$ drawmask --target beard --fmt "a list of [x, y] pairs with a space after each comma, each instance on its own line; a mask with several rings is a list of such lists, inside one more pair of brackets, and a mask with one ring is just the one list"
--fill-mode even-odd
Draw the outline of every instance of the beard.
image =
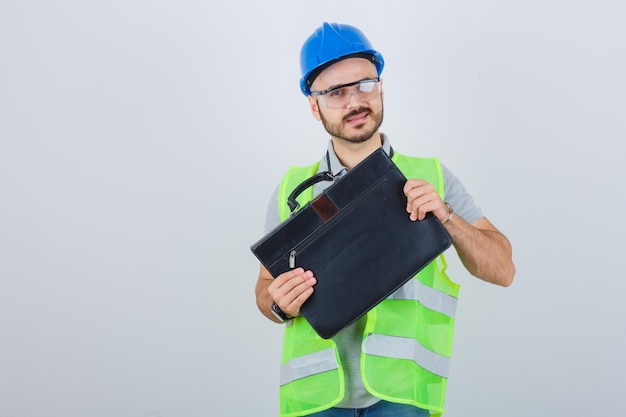
[[[361, 107], [344, 116], [339, 123], [333, 123], [327, 120], [320, 109], [320, 117], [325, 129], [331, 136], [350, 143], [362, 143], [367, 141], [377, 132], [383, 121], [384, 110], [381, 102], [381, 108], [379, 112], [374, 112], [369, 108]], [[363, 126], [355, 128], [359, 131], [352, 135], [348, 135], [344, 126], [348, 119], [356, 115], [365, 112], [373, 120], [374, 124], [370, 129]]]

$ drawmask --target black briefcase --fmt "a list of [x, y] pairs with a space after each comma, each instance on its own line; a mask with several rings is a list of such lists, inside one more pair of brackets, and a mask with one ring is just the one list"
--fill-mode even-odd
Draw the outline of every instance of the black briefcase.
[[403, 192], [405, 177], [383, 150], [381, 147], [330, 186], [320, 195], [297, 211], [296, 196], [317, 181], [334, 179], [327, 173], [317, 174], [304, 182], [293, 191], [288, 200], [293, 215], [251, 246], [252, 252], [274, 277], [297, 266], [312, 271], [317, 280], [313, 293], [301, 308], [301, 313], [322, 338], [331, 338], [339, 331], [352, 323], [404, 284], [451, 245], [451, 238], [438, 219], [429, 212], [423, 221], [411, 221], [406, 210], [406, 197]]

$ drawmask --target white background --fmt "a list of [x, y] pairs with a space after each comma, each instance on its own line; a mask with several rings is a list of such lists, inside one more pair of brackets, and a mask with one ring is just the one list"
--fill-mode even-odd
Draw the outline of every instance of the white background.
[[360, 27], [385, 57], [386, 118], [383, 127], [398, 152], [438, 157], [461, 178], [485, 213], [512, 241], [517, 272], [515, 284], [506, 290], [481, 282], [462, 270], [452, 249], [448, 254], [451, 276], [462, 285], [447, 406], [449, 417], [550, 415], [557, 416], [624, 415], [626, 331], [624, 304], [625, 169], [623, 143], [626, 138], [626, 5], [619, 0], [469, 1], [166, 1], [162, 0], [36, 1], [0, 0], [0, 417], [113, 417], [276, 416], [278, 404], [277, 388], [282, 329], [258, 314], [253, 293], [259, 265], [248, 247], [262, 236], [266, 204], [287, 165], [312, 163], [324, 153], [328, 136], [312, 117], [298, 88], [300, 44], [324, 21], [349, 23]]

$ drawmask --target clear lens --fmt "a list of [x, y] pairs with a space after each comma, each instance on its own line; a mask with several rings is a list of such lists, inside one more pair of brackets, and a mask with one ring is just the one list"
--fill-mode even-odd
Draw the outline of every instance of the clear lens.
[[348, 104], [352, 96], [355, 95], [359, 100], [367, 102], [379, 97], [379, 79], [372, 79], [370, 80], [365, 80], [336, 87], [330, 89], [322, 92], [312, 92], [313, 95], [321, 95], [327, 108], [336, 109], [345, 108]]

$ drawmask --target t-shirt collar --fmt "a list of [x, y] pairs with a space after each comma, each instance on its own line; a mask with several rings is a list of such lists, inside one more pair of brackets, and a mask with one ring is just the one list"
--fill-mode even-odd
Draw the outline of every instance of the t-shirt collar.
[[[340, 177], [348, 171], [347, 168], [342, 165], [337, 156], [334, 150], [332, 140], [329, 140], [326, 154], [324, 156], [320, 162], [318, 172], [329, 171], [331, 172], [333, 176]], [[382, 142], [382, 147], [386, 154], [391, 156], [392, 149], [389, 140], [385, 134], [381, 133]]]

